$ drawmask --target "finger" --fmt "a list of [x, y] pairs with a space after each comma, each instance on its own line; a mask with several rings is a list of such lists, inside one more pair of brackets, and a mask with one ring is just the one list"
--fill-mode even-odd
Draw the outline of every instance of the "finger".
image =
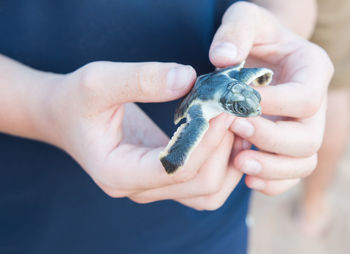
[[252, 176], [246, 176], [245, 180], [246, 184], [249, 188], [253, 189], [267, 195], [271, 196], [280, 194], [288, 190], [296, 185], [300, 182], [300, 179], [276, 180], [278, 181], [266, 181], [256, 177]]
[[187, 164], [181, 171], [172, 175], [168, 175], [162, 165], [159, 159], [159, 154], [163, 147], [157, 148], [149, 148], [126, 144], [121, 145], [116, 149], [111, 152], [102, 169], [106, 178], [100, 181], [105, 183], [112, 188], [116, 187], [129, 193], [139, 192], [172, 184], [188, 181], [196, 175], [198, 170], [202, 165], [215, 150], [220, 143], [233, 119], [232, 117], [226, 114], [223, 114], [211, 120], [209, 129], [198, 146], [192, 154]]
[[224, 67], [238, 63], [246, 59], [250, 51], [254, 44], [268, 43], [275, 43], [278, 39], [277, 21], [263, 9], [253, 4], [244, 2], [238, 2], [240, 3], [233, 4], [226, 12], [222, 20], [222, 24], [217, 31], [213, 39], [210, 49], [209, 57], [211, 62], [218, 67]]
[[83, 94], [87, 93], [87, 97], [100, 98], [109, 103], [143, 102], [162, 102], [176, 99], [182, 96], [188, 92], [192, 86], [195, 80], [196, 74], [194, 70], [191, 66], [186, 66], [174, 63], [160, 63], [156, 62], [134, 63], [98, 62], [93, 62], [83, 67], [73, 74], [79, 78], [83, 88]]
[[[174, 174], [174, 178], [180, 181], [187, 181], [192, 178], [197, 174], [199, 170], [204, 164], [212, 155], [212, 154], [217, 148], [223, 139], [228, 129], [231, 125], [235, 118], [234, 116], [225, 113], [215, 118], [215, 125], [213, 120], [210, 121], [211, 126], [209, 130], [205, 135], [200, 143], [191, 155], [187, 163], [182, 170], [180, 170]], [[231, 151], [231, 147], [229, 150]]]
[[241, 118], [235, 120], [230, 129], [236, 134], [246, 139], [262, 150], [269, 152], [292, 156], [303, 157], [310, 156], [316, 152], [317, 152], [321, 145], [323, 137], [325, 121], [325, 114], [326, 106], [325, 102], [315, 115], [309, 118], [298, 121], [276, 121], [276, 122], [260, 117], [247, 119]]
[[296, 117], [309, 117], [317, 111], [324, 98], [331, 77], [333, 73], [333, 66], [326, 52], [318, 46], [299, 37], [290, 32], [281, 26], [275, 18], [265, 10], [253, 4], [241, 2], [233, 5], [228, 9], [224, 16], [222, 23], [214, 37], [210, 50], [210, 59], [213, 64], [218, 67], [223, 67], [236, 64], [244, 60], [250, 55], [249, 59], [254, 58], [263, 59], [266, 64], [279, 67], [275, 71], [275, 79], [279, 85], [260, 88], [256, 88], [261, 94], [262, 100], [261, 102], [263, 114]]
[[298, 47], [289, 53], [280, 64], [281, 68], [278, 72], [279, 80], [279, 84], [274, 86], [262, 87], [256, 87], [262, 98], [261, 104], [263, 114], [270, 115], [288, 116], [298, 118], [306, 118], [311, 116], [316, 113], [326, 99], [325, 97], [329, 83], [334, 71], [334, 68], [326, 52], [317, 46], [309, 42], [303, 41], [296, 43]]
[[232, 159], [235, 158], [238, 153], [244, 150], [249, 150], [251, 147], [251, 143], [244, 139], [239, 136], [235, 136], [235, 138], [233, 148], [231, 152], [231, 157]]
[[131, 199], [140, 203], [147, 203], [160, 200], [171, 199], [179, 199], [211, 194], [218, 192], [222, 188], [222, 184], [224, 181], [226, 173], [233, 142], [233, 133], [227, 132], [217, 149], [213, 153], [212, 155], [205, 163], [194, 178], [186, 182], [167, 186], [146, 191], [140, 193], [132, 194]]
[[317, 165], [317, 153], [309, 157], [301, 158], [296, 158], [273, 154], [262, 152], [260, 151], [246, 150], [239, 153], [236, 157], [234, 161], [234, 165], [237, 169], [246, 174], [258, 177], [262, 179], [269, 180], [278, 180], [292, 178], [303, 178], [307, 176], [313, 172]]
[[236, 170], [235, 171], [231, 166], [227, 171], [226, 177], [221, 190], [217, 193], [210, 195], [202, 196], [194, 198], [180, 199], [177, 201], [185, 205], [193, 208], [197, 210], [215, 210], [221, 207], [225, 202], [237, 185], [242, 178], [243, 174]]

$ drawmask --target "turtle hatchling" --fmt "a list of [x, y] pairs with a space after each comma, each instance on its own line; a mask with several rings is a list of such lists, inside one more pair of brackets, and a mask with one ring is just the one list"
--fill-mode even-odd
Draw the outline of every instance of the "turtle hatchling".
[[160, 154], [160, 160], [165, 169], [168, 174], [172, 174], [183, 167], [194, 149], [199, 143], [209, 127], [209, 120], [224, 112], [240, 117], [251, 117], [261, 115], [261, 108], [260, 104], [261, 98], [259, 93], [249, 85], [252, 84], [262, 86], [266, 86], [271, 82], [273, 73], [270, 69], [264, 68], [244, 68], [244, 63], [234, 66], [217, 70], [213, 72], [198, 77], [193, 88], [180, 104], [176, 110], [173, 123], [177, 124], [184, 118], [186, 118], [186, 122], [180, 125], [165, 149]]

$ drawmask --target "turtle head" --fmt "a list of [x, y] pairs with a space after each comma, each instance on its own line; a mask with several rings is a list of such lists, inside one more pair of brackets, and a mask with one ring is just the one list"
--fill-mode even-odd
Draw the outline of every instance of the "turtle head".
[[240, 117], [248, 117], [257, 116], [261, 115], [261, 108], [260, 104], [261, 98], [260, 94], [254, 89], [250, 86], [244, 83], [239, 82], [236, 80], [234, 80], [233, 85], [228, 88], [226, 92], [221, 96], [220, 103], [224, 110], [227, 112]]

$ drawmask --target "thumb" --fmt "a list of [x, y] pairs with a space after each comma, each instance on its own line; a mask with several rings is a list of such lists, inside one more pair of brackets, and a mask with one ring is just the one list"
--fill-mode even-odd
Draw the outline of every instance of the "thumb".
[[100, 95], [102, 99], [112, 103], [143, 102], [162, 102], [176, 99], [184, 95], [191, 89], [196, 77], [196, 72], [191, 66], [172, 63], [146, 62], [142, 63], [94, 62], [87, 65], [82, 68], [83, 77], [83, 83], [94, 93]]
[[243, 2], [239, 2], [234, 4], [228, 9], [223, 17], [221, 26], [218, 29], [214, 37], [210, 48], [209, 55], [210, 61], [217, 67], [224, 67], [241, 62], [247, 58], [254, 45], [259, 45], [267, 43], [272, 43], [276, 37], [276, 28], [278, 25], [274, 17], [266, 10], [254, 4]]

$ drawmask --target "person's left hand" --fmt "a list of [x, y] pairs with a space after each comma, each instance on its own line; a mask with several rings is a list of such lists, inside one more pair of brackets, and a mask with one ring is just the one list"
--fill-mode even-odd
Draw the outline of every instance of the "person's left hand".
[[260, 151], [244, 150], [238, 153], [234, 159], [235, 168], [247, 174], [246, 181], [247, 186], [268, 195], [281, 193], [297, 183], [299, 179], [307, 176], [315, 169], [317, 162], [317, 152], [322, 142], [325, 120], [327, 87], [333, 72], [333, 67], [327, 55], [322, 49], [284, 28], [268, 11], [253, 4], [240, 2], [231, 6], [226, 12], [223, 18], [222, 24], [215, 35], [210, 51], [210, 60], [217, 67], [224, 67], [236, 64], [247, 58], [248, 66], [261, 67], [268, 67], [274, 70], [274, 81], [275, 85], [256, 89], [262, 94], [262, 114], [279, 117], [273, 121], [263, 117], [245, 119], [241, 118], [237, 119], [231, 127], [233, 132], [258, 147]]

